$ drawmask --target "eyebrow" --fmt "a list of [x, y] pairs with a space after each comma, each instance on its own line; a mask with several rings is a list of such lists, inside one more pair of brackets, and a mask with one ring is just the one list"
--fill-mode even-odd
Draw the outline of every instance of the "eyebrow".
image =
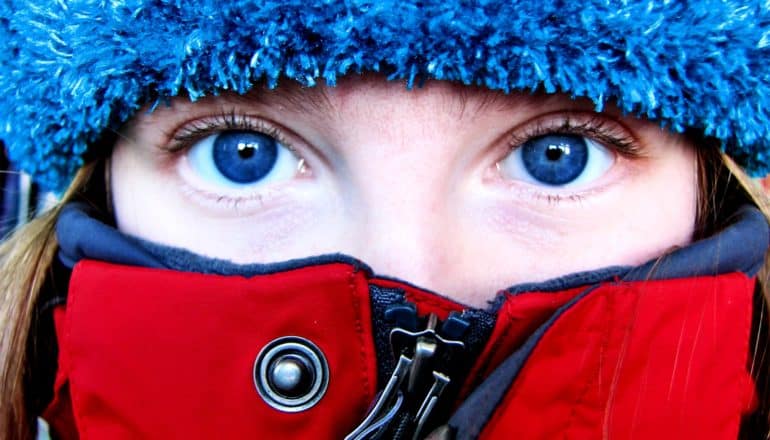
[[233, 98], [236, 102], [246, 105], [251, 105], [256, 104], [264, 106], [280, 106], [293, 113], [315, 114], [326, 115], [337, 110], [332, 103], [328, 95], [324, 89], [320, 87], [306, 87], [297, 85], [272, 89], [264, 87], [257, 87], [244, 95], [234, 95]]
[[[340, 109], [333, 102], [326, 89], [319, 87], [308, 87], [297, 85], [272, 89], [265, 87], [257, 87], [243, 95], [234, 95], [233, 99], [237, 102], [244, 105], [279, 106], [293, 113], [319, 115], [323, 117], [337, 113]], [[477, 114], [489, 109], [505, 109], [511, 106], [513, 94], [507, 94], [476, 87], [456, 84], [448, 89], [442, 89], [440, 93], [448, 105], [458, 109], [458, 119], [469, 117], [473, 118]], [[529, 101], [535, 97], [527, 94], [521, 96]]]
[[[231, 98], [236, 102], [243, 105], [279, 106], [291, 113], [316, 115], [325, 118], [338, 113], [340, 109], [330, 97], [325, 88], [316, 86], [312, 87], [302, 86], [297, 83], [272, 89], [263, 86], [257, 86], [249, 92], [243, 95], [232, 95]], [[471, 118], [488, 110], [503, 110], [510, 109], [516, 99], [520, 100], [514, 105], [525, 106], [545, 105], [554, 100], [559, 99], [558, 95], [543, 94], [539, 92], [515, 91], [508, 93], [490, 90], [486, 88], [453, 83], [451, 87], [440, 91], [442, 99], [446, 100], [447, 108], [455, 107], [458, 112], [458, 119]], [[574, 107], [588, 109], [593, 107], [592, 104], [572, 99]]]
[[[477, 115], [487, 110], [502, 110], [510, 107], [512, 103], [513, 95], [482, 88], [463, 86], [458, 85], [447, 92], [449, 101], [458, 106], [460, 110], [460, 119], [468, 116], [472, 119]], [[528, 95], [519, 95], [523, 98], [528, 99]]]

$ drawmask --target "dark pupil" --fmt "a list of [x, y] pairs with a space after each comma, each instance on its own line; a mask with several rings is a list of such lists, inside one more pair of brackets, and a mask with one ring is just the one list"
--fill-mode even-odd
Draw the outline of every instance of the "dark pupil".
[[564, 152], [564, 145], [549, 145], [545, 153], [547, 158], [552, 161], [556, 161], [559, 160]]
[[243, 143], [238, 143], [238, 152], [239, 156], [243, 159], [249, 159], [255, 154], [256, 148], [253, 144]]
[[218, 135], [214, 142], [212, 154], [215, 166], [223, 176], [237, 183], [254, 183], [265, 177], [272, 169], [276, 162], [278, 154], [278, 144], [274, 138], [260, 133], [247, 131], [228, 131]]
[[587, 165], [588, 157], [588, 150], [586, 142], [582, 137], [574, 135], [546, 135], [531, 139], [522, 145], [522, 158], [525, 167], [531, 176], [540, 182], [550, 185], [564, 185], [574, 180], [581, 175]]

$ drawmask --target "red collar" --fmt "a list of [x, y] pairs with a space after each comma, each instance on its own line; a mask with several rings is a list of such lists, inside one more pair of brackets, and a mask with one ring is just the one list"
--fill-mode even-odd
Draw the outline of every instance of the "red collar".
[[[55, 397], [45, 416], [65, 439], [77, 432], [85, 438], [342, 438], [360, 423], [383, 384], [379, 384], [370, 292], [372, 286], [402, 289], [421, 315], [434, 313], [443, 319], [462, 306], [402, 283], [374, 278], [350, 264], [330, 263], [252, 277], [210, 275], [134, 267], [85, 260], [75, 265], [66, 306], [55, 311], [60, 354]], [[450, 423], [458, 438], [506, 438], [517, 433], [522, 438], [618, 438], [736, 438], [741, 417], [752, 410], [754, 385], [747, 370], [754, 280], [739, 272], [726, 275], [665, 280], [602, 283], [552, 292], [524, 292], [508, 296], [499, 308], [493, 330], [466, 377]], [[266, 404], [255, 387], [254, 368], [258, 354], [273, 341], [290, 335], [313, 342], [328, 364], [328, 386], [317, 404], [301, 412], [281, 412]]]

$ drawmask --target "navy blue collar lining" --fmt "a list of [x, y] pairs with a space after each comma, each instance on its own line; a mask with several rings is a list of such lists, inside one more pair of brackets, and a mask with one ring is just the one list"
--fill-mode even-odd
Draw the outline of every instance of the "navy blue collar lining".
[[[224, 260], [206, 257], [181, 249], [144, 241], [127, 235], [96, 219], [91, 207], [82, 203], [70, 203], [64, 208], [55, 227], [60, 248], [58, 256], [64, 265], [71, 268], [82, 259], [91, 259], [127, 265], [224, 275], [251, 276], [278, 272], [304, 267], [338, 262], [350, 265], [371, 275], [375, 273], [367, 265], [353, 257], [341, 254], [331, 254], [266, 264], [237, 264]], [[507, 296], [534, 291], [544, 292], [557, 291], [614, 279], [633, 281], [715, 275], [739, 271], [754, 277], [762, 265], [770, 240], [770, 229], [759, 209], [746, 205], [736, 212], [733, 223], [714, 236], [696, 242], [637, 267], [619, 266], [571, 274], [542, 282], [520, 284], [509, 288], [491, 302], [488, 310], [495, 311]]]
[[715, 235], [698, 241], [630, 270], [622, 279], [626, 281], [637, 281], [655, 279], [669, 279], [702, 276], [710, 276], [741, 271], [750, 277], [755, 276], [764, 264], [765, 254], [770, 244], [770, 227], [762, 213], [754, 206], [744, 205], [734, 213], [732, 223]]
[[157, 244], [124, 234], [115, 228], [105, 224], [95, 218], [91, 207], [82, 203], [71, 203], [64, 207], [56, 224], [56, 233], [59, 244], [58, 258], [67, 267], [71, 268], [82, 259], [99, 260], [117, 264], [230, 276], [235, 275], [248, 277], [285, 271], [309, 266], [336, 263], [348, 264], [371, 275], [372, 271], [366, 264], [352, 257], [341, 254], [330, 254], [266, 264], [236, 264], [226, 260], [207, 257], [179, 248]]

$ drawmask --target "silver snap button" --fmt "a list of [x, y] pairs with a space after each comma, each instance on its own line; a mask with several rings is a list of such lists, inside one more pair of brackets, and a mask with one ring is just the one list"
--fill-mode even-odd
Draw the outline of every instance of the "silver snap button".
[[309, 364], [307, 359], [297, 354], [287, 354], [281, 356], [272, 363], [269, 369], [268, 376], [268, 381], [276, 391], [285, 397], [292, 398], [297, 398], [308, 393], [310, 391], [315, 380], [315, 373], [312, 365]]
[[318, 347], [307, 339], [292, 336], [277, 339], [271, 342], [260, 351], [254, 364], [253, 373], [256, 390], [265, 402], [273, 408], [286, 412], [299, 412], [313, 407], [323, 396], [327, 389], [329, 377], [328, 365], [324, 356]]

